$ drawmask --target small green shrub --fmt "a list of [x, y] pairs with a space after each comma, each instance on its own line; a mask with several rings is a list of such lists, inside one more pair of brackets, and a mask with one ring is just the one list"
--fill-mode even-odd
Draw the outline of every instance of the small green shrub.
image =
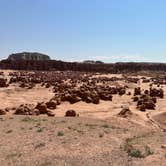
[[64, 136], [64, 133], [61, 131], [60, 130], [57, 134], [57, 136]]
[[37, 120], [33, 120], [35, 119], [28, 117], [23, 118], [21, 121], [24, 122], [35, 122]]
[[128, 153], [129, 156], [138, 158], [142, 158], [143, 156], [140, 150], [138, 149], [134, 149], [129, 152]]
[[38, 127], [37, 132], [43, 132], [43, 128], [39, 128]]
[[101, 127], [105, 128], [109, 128], [109, 125], [107, 124], [102, 125]]
[[144, 155], [145, 157], [151, 155], [155, 153], [150, 149], [150, 147], [149, 146], [145, 146], [145, 154]]

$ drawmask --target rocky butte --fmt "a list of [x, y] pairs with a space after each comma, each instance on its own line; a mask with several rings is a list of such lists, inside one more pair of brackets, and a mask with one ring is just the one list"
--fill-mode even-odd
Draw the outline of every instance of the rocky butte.
[[43, 60], [41, 61], [46, 60], [51, 60], [49, 56], [47, 55], [35, 52], [23, 52], [21, 53], [17, 53], [9, 55], [8, 60], [40, 60], [38, 61]]

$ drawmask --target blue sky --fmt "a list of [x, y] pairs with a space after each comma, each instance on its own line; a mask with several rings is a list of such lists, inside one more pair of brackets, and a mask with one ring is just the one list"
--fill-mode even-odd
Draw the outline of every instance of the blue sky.
[[59, 59], [67, 61], [80, 61], [88, 59], [101, 60], [106, 62], [129, 61], [143, 61], [166, 62], [166, 0], [0, 0], [0, 59], [7, 57], [10, 54], [15, 52], [30, 51], [35, 51], [48, 54], [54, 59]]

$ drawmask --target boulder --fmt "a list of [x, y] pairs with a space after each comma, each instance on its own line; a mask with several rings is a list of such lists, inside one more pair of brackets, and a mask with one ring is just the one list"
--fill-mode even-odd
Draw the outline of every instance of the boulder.
[[142, 88], [138, 87], [134, 89], [134, 96], [141, 95], [141, 89]]
[[56, 101], [51, 100], [47, 102], [46, 101], [46, 105], [48, 109], [56, 109], [57, 103]]
[[76, 117], [77, 115], [75, 110], [68, 110], [67, 112], [66, 110], [65, 116], [68, 117]]
[[137, 102], [139, 99], [139, 97], [138, 96], [134, 96], [133, 98], [133, 102]]
[[146, 109], [148, 109], [155, 110], [155, 106], [156, 107], [154, 103], [152, 102], [154, 101], [149, 101], [144, 103]]
[[120, 97], [121, 96], [125, 94], [126, 90], [124, 89], [120, 89], [119, 92]]
[[0, 79], [0, 87], [8, 87], [9, 85], [7, 83], [7, 79], [1, 78]]
[[144, 104], [143, 104], [139, 106], [139, 110], [143, 112], [147, 111], [146, 110], [146, 108]]
[[38, 103], [35, 108], [35, 109], [39, 110], [40, 114], [46, 114], [48, 110], [47, 111], [47, 107], [46, 104], [42, 102], [43, 103]]
[[47, 115], [52, 117], [56, 115], [51, 111], [47, 111]]
[[7, 112], [3, 109], [0, 109], [0, 115], [5, 115], [6, 113]]
[[81, 101], [81, 98], [77, 96], [73, 96], [75, 95], [71, 96], [69, 100], [67, 100], [71, 103], [70, 104], [78, 103], [77, 102]]
[[99, 104], [100, 100], [100, 98], [99, 97], [95, 97], [92, 99], [92, 103], [95, 104]]
[[23, 104], [21, 105], [17, 108], [16, 109], [15, 113], [13, 114], [20, 115], [39, 115], [40, 114], [39, 111], [33, 108], [32, 105], [27, 104]]
[[118, 114], [118, 116], [126, 118], [127, 117], [131, 115], [132, 115], [132, 114], [131, 110], [127, 107], [124, 107]]

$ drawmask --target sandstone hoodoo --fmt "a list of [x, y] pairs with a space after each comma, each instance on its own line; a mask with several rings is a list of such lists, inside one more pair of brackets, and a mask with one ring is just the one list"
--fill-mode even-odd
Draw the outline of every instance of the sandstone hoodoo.
[[48, 109], [56, 109], [57, 104], [56, 101], [51, 100], [47, 102], [46, 101], [46, 105]]
[[39, 115], [40, 114], [38, 110], [33, 108], [33, 105], [27, 104], [23, 104], [21, 105], [16, 109], [15, 114], [18, 115]]
[[8, 87], [7, 80], [8, 79], [0, 78], [0, 87]]
[[2, 109], [0, 109], [0, 115], [5, 115], [6, 113], [6, 111]]
[[47, 55], [35, 52], [23, 52], [21, 53], [17, 53], [9, 55], [8, 60], [34, 60], [32, 61], [40, 60], [38, 61], [43, 60], [41, 61], [46, 60], [50, 60], [50, 57]]
[[138, 87], [134, 89], [134, 96], [139, 95], [141, 95], [141, 89], [142, 88]]
[[76, 117], [77, 115], [76, 111], [74, 110], [70, 110], [66, 111], [66, 112], [65, 116], [68, 117]]
[[39, 110], [40, 114], [46, 114], [48, 112], [47, 107], [47, 105], [43, 102], [39, 103], [38, 103], [35, 108], [35, 109]]

